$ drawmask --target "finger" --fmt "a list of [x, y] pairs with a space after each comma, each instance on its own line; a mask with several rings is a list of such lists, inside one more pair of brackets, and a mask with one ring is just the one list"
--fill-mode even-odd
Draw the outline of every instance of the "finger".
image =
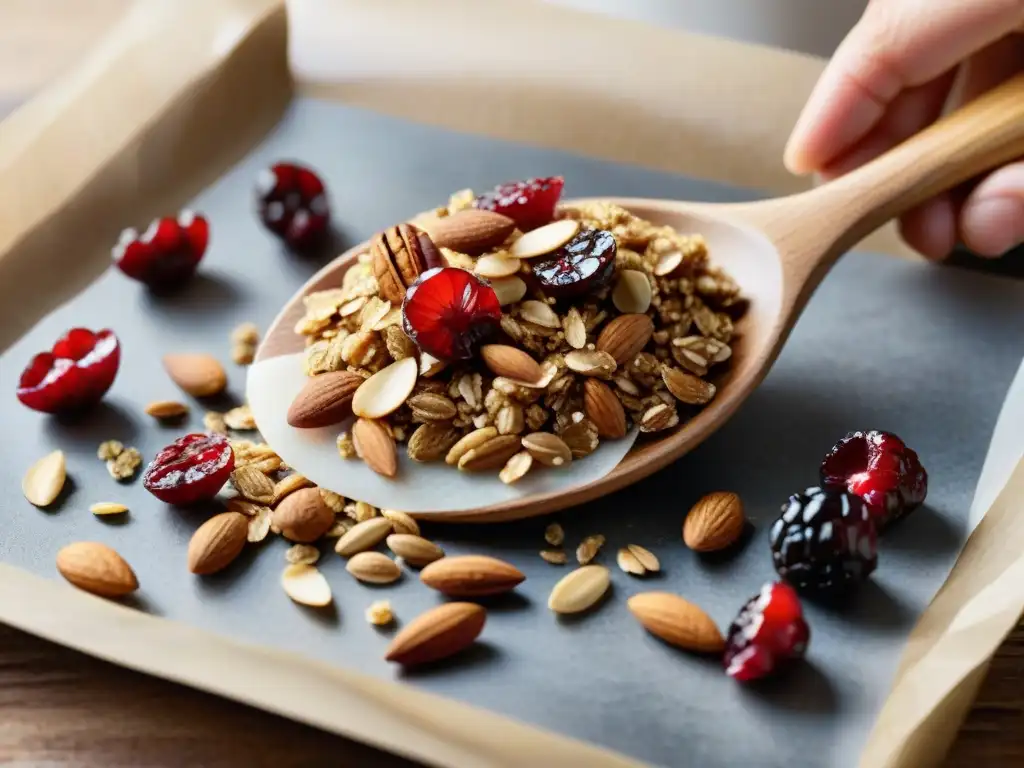
[[893, 100], [886, 114], [872, 130], [845, 153], [838, 156], [821, 171], [823, 178], [835, 178], [871, 160], [915, 134], [938, 119], [949, 96], [955, 77], [955, 71], [951, 71], [924, 85], [903, 91]]
[[842, 43], [817, 84], [794, 129], [786, 148], [785, 163], [794, 173], [805, 173], [825, 167], [860, 141], [881, 121], [891, 103], [902, 90], [929, 82], [956, 66], [968, 56], [1007, 34], [1024, 22], [1024, 5], [1018, 0], [976, 0], [968, 3], [957, 0], [906, 0], [900, 3], [871, 3], [861, 20]]
[[965, 103], [990, 90], [1024, 69], [1024, 36], [1017, 34], [1009, 35], [978, 52], [965, 62], [962, 86], [957, 94], [957, 103]]
[[957, 244], [957, 206], [951, 194], [943, 194], [906, 213], [901, 219], [899, 225], [900, 234], [910, 246], [929, 259], [938, 260], [946, 258]]
[[994, 172], [978, 184], [965, 203], [960, 214], [959, 225], [964, 242], [969, 249], [981, 256], [992, 257], [1000, 256], [1019, 244], [1024, 243], [1024, 160], [1007, 166]]

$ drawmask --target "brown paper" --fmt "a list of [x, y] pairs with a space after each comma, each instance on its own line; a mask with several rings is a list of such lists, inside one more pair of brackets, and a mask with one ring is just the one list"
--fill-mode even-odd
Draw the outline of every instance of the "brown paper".
[[[592, 16], [525, 0], [347, 0], [331, 4], [294, 0], [290, 46], [300, 90], [424, 122], [783, 193], [805, 188], [809, 182], [787, 176], [779, 160], [786, 135], [822, 66], [812, 58]], [[169, 0], [138, 5], [79, 68], [0, 126], [0, 349], [60, 302], [80, 290], [106, 266], [109, 246], [126, 220], [142, 221], [186, 199], [220, 173], [277, 120], [295, 88], [287, 67], [288, 24], [282, 0]], [[119, 664], [226, 696], [435, 765], [466, 766], [555, 765], [628, 766], [635, 761], [455, 701], [273, 650], [250, 646], [104, 601], [12, 567], [0, 565], [0, 621]], [[1024, 467], [1021, 463], [970, 539], [956, 567], [910, 637], [901, 667], [863, 755], [863, 765], [917, 768], [940, 760], [976, 690], [989, 660], [1024, 606]], [[867, 244], [876, 250], [905, 253], [889, 229]]]

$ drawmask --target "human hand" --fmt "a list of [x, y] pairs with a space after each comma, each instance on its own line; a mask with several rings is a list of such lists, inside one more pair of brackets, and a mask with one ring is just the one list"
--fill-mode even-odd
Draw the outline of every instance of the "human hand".
[[[1024, 69], [1024, 2], [1020, 0], [871, 0], [865, 14], [840, 46], [816, 86], [790, 138], [784, 162], [795, 173], [819, 172], [825, 179], [837, 177], [865, 163], [929, 125], [940, 116], [947, 101], [962, 104]], [[1000, 168], [970, 187], [944, 194], [907, 213], [899, 222], [904, 239], [921, 253], [936, 260], [947, 256], [959, 241], [981, 256], [998, 256], [1024, 241], [1024, 159]]]

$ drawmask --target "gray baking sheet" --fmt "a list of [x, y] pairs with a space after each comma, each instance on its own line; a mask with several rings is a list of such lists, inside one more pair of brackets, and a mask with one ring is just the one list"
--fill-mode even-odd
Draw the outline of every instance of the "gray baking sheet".
[[[565, 154], [423, 127], [332, 104], [300, 99], [266, 140], [191, 204], [212, 219], [212, 243], [198, 280], [180, 295], [155, 298], [113, 270], [37, 326], [0, 358], [3, 499], [0, 559], [55, 578], [54, 555], [63, 544], [84, 539], [109, 542], [133, 564], [142, 585], [136, 603], [141, 609], [248, 641], [273, 645], [410, 683], [666, 766], [853, 766], [888, 688], [908, 633], [953, 564], [965, 535], [971, 497], [1000, 405], [1023, 353], [1024, 283], [866, 254], [845, 257], [811, 302], [772, 374], [730, 423], [695, 452], [648, 480], [591, 504], [559, 514], [571, 548], [586, 534], [601, 533], [609, 540], [600, 559], [613, 569], [613, 589], [601, 608], [580, 618], [559, 619], [545, 608], [550, 588], [566, 571], [538, 558], [548, 518], [503, 525], [426, 527], [449, 553], [491, 553], [516, 563], [529, 577], [514, 595], [492, 602], [482, 641], [462, 658], [425, 671], [403, 674], [380, 659], [389, 636], [364, 623], [363, 610], [374, 599], [389, 598], [400, 620], [407, 621], [440, 599], [409, 573], [394, 587], [369, 589], [344, 572], [344, 561], [328, 550], [321, 565], [335, 593], [336, 609], [314, 612], [291, 603], [278, 585], [287, 543], [279, 538], [249, 550], [222, 575], [196, 579], [185, 570], [186, 542], [209, 510], [181, 511], [155, 502], [138, 482], [117, 485], [94, 454], [99, 441], [115, 438], [140, 449], [146, 458], [187, 429], [155, 426], [141, 411], [148, 400], [181, 397], [161, 369], [160, 356], [168, 351], [207, 351], [228, 360], [230, 328], [244, 320], [266, 327], [282, 304], [327, 257], [292, 257], [264, 232], [252, 214], [251, 187], [258, 170], [281, 157], [306, 161], [323, 172], [340, 229], [335, 252], [410, 214], [443, 202], [449, 192], [467, 186], [482, 189], [511, 178], [563, 173], [568, 196], [631, 195], [717, 201], [751, 199], [755, 193]], [[680, 653], [645, 634], [624, 607], [627, 596], [650, 588], [676, 591], [703, 606], [724, 629], [742, 603], [773, 575], [766, 540], [768, 526], [788, 494], [814, 483], [820, 456], [837, 438], [856, 427], [895, 430], [918, 450], [932, 478], [927, 504], [883, 540], [879, 570], [854, 603], [840, 611], [807, 605], [813, 635], [807, 663], [769, 684], [743, 688], [724, 676], [717, 662]], [[19, 406], [12, 393], [26, 360], [72, 325], [115, 328], [123, 344], [123, 368], [105, 403], [85, 419], [71, 422], [41, 416]], [[703, 492], [732, 489], [743, 495], [754, 529], [743, 545], [726, 556], [701, 558], [682, 546], [679, 526], [687, 509]], [[57, 447], [68, 453], [69, 489], [52, 511], [37, 511], [15, 491], [29, 463]], [[661, 558], [664, 574], [641, 582], [614, 568], [614, 551], [628, 543], [644, 544]], [[132, 508], [125, 521], [104, 522], [87, 511], [97, 501], [121, 501]], [[229, 387], [236, 397], [244, 390], [244, 369], [231, 366]], [[187, 428], [200, 430], [204, 406], [195, 403]]]

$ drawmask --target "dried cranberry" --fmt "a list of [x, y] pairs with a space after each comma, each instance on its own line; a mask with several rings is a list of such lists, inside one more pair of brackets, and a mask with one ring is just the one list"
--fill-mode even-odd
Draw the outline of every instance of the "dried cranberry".
[[160, 451], [148, 466], [143, 474], [143, 482], [146, 489], [160, 500], [170, 504], [186, 505], [213, 498], [225, 484], [234, 468], [234, 455], [228, 439], [224, 435], [195, 433], [186, 435]]
[[560, 177], [536, 178], [502, 184], [494, 189], [478, 196], [474, 202], [475, 207], [500, 213], [513, 219], [520, 230], [527, 231], [549, 223], [552, 219], [564, 185], [564, 179]]
[[119, 367], [120, 347], [117, 338], [110, 329], [95, 332], [82, 328], [73, 328], [57, 341], [50, 352], [37, 354], [21, 374], [17, 391], [17, 398], [29, 408], [46, 413], [65, 413], [75, 411], [94, 404], [101, 399], [113, 383]]
[[727, 674], [740, 681], [750, 681], [766, 676], [788, 661], [804, 657], [810, 636], [809, 627], [804, 619], [799, 599], [793, 588], [782, 582], [767, 584], [743, 606], [727, 632], [724, 662]]
[[258, 177], [255, 191], [258, 214], [263, 224], [272, 232], [281, 238], [293, 249], [300, 250], [313, 246], [324, 236], [331, 218], [325, 187], [319, 176], [309, 168], [292, 162], [278, 162], [262, 172]]
[[209, 236], [208, 221], [203, 217], [185, 209], [176, 218], [166, 217], [154, 220], [141, 236], [133, 229], [124, 230], [112, 251], [113, 261], [124, 274], [153, 288], [171, 288], [179, 285], [191, 277], [202, 259], [207, 247]]
[[865, 432], [860, 431], [851, 433], [837, 443], [825, 457], [820, 468], [822, 482], [827, 486], [843, 488], [863, 499], [879, 529], [902, 517], [922, 504], [927, 494], [927, 473], [922, 466], [916, 453], [898, 437], [890, 433], [872, 430]]
[[863, 501], [858, 497], [837, 489], [810, 488], [802, 493], [792, 495], [769, 531], [774, 566], [780, 576], [799, 589], [825, 596], [839, 596], [869, 577], [877, 566], [876, 527]]
[[571, 298], [594, 292], [608, 285], [613, 276], [617, 249], [613, 234], [603, 230], [586, 229], [580, 231], [567, 243], [550, 257], [531, 261], [533, 274], [543, 291], [554, 298]]
[[404, 329], [411, 339], [424, 351], [441, 360], [448, 361], [472, 358], [481, 342], [493, 334], [499, 325], [501, 317], [501, 307], [494, 290], [490, 285], [466, 270], [448, 267], [427, 270], [408, 288], [402, 307]]

